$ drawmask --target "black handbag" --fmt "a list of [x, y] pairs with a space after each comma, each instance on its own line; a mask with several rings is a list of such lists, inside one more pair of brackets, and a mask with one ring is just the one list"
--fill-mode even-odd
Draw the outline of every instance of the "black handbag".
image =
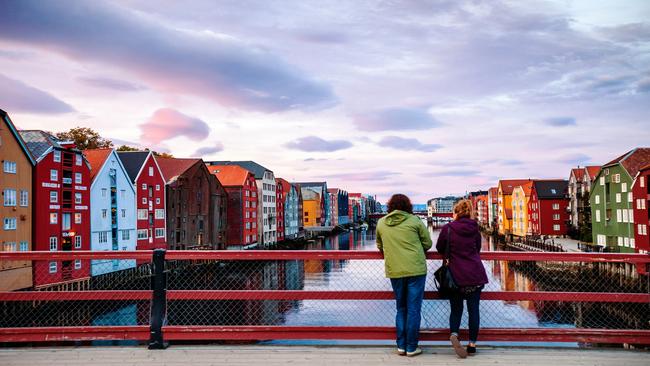
[[452, 228], [448, 227], [445, 256], [440, 267], [434, 272], [434, 282], [439, 293], [440, 298], [444, 299], [448, 299], [455, 293], [459, 292], [459, 288], [453, 278], [453, 276], [449, 267], [450, 255], [450, 234]]

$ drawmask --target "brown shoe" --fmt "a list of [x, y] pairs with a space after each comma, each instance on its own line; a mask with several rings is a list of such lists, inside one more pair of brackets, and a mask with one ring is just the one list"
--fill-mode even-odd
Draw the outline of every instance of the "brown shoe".
[[463, 348], [459, 339], [458, 340], [458, 335], [454, 334], [453, 333], [450, 337], [450, 341], [453, 347], [455, 352], [458, 356], [458, 357], [463, 358], [463, 359], [467, 357], [467, 352], [464, 347]]

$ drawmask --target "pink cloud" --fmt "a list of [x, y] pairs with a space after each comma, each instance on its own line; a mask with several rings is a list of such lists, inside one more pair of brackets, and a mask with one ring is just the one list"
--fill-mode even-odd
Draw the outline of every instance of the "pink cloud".
[[209, 135], [210, 129], [207, 123], [200, 119], [186, 115], [170, 108], [161, 108], [154, 112], [147, 122], [140, 125], [141, 133], [140, 141], [156, 145], [166, 140], [180, 136], [184, 136], [195, 141], [202, 141]]

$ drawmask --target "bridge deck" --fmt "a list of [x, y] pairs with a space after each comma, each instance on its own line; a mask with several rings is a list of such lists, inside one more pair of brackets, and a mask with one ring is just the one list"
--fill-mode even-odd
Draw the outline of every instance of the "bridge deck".
[[[50, 366], [67, 365], [116, 366], [141, 365], [261, 365], [270, 366], [291, 364], [315, 366], [322, 365], [443, 365], [458, 364], [459, 360], [449, 347], [432, 346], [424, 347], [424, 354], [413, 358], [402, 357], [392, 354], [393, 348], [382, 346], [338, 346], [334, 347], [316, 346], [262, 346], [258, 345], [232, 346], [208, 345], [210, 346], [173, 346], [165, 350], [150, 351], [143, 347], [76, 347], [40, 348], [0, 348], [0, 365]], [[467, 365], [511, 365], [524, 364], [528, 366], [549, 365], [648, 365], [649, 352], [618, 349], [527, 348], [503, 347], [479, 348], [479, 354], [462, 361]]]

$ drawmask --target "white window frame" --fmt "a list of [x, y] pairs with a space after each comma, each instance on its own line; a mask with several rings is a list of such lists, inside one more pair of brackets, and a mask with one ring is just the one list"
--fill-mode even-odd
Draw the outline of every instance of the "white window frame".
[[57, 251], [58, 249], [58, 238], [53, 236], [49, 238], [49, 250], [52, 251]]
[[165, 229], [163, 228], [155, 228], [154, 232], [155, 234], [155, 238], [164, 238], [165, 236]]
[[622, 183], [621, 184], [621, 191], [623, 192], [627, 192], [627, 184], [628, 183], [624, 182]]
[[54, 150], [53, 153], [53, 161], [56, 162], [61, 162], [61, 151], [59, 150]]
[[82, 260], [76, 259], [74, 263], [74, 268], [77, 270], [82, 268], [81, 261]]
[[23, 207], [28, 207], [29, 205], [29, 191], [25, 190], [21, 190], [20, 193], [20, 206]]
[[621, 203], [621, 193], [616, 193], [615, 198], [615, 202], [617, 203]]
[[121, 216], [122, 218], [126, 218], [126, 209], [121, 209]]
[[26, 241], [21, 241], [19, 245], [19, 250], [22, 251], [29, 251], [29, 243]]
[[163, 209], [156, 209], [155, 212], [155, 219], [164, 219], [165, 217], [165, 210]]
[[153, 176], [154, 175], [154, 171], [153, 167], [148, 167], [148, 174], [149, 176]]
[[82, 179], [82, 174], [78, 172], [76, 173], [75, 174], [75, 184], [82, 184], [83, 180]]
[[16, 190], [14, 189], [5, 189], [4, 191], [4, 195], [3, 199], [5, 208], [6, 207], [14, 207], [17, 205], [16, 194]]
[[3, 226], [4, 230], [9, 231], [16, 230], [17, 224], [17, 219], [13, 217], [8, 217], [3, 219]]
[[103, 244], [108, 242], [108, 232], [106, 231], [102, 231], [98, 232], [98, 243], [99, 243]]
[[145, 240], [149, 238], [148, 233], [148, 229], [138, 229], [137, 232], [137, 240]]
[[75, 192], [75, 204], [82, 204], [82, 194], [79, 192]]
[[57, 263], [56, 261], [53, 261], [49, 262], [49, 272], [50, 274], [58, 272], [57, 271]]
[[130, 230], [122, 230], [122, 240], [130, 240]]
[[107, 219], [107, 209], [102, 209], [101, 212], [101, 218], [105, 219], [106, 217]]
[[82, 237], [80, 235], [76, 235], [78, 236], [75, 236], [75, 244], [74, 244], [76, 249], [80, 249], [82, 246]]
[[51, 169], [50, 172], [50, 181], [58, 181], [58, 171], [54, 169]]
[[101, 191], [101, 197], [103, 197], [103, 198], [107, 197], [108, 189], [106, 188], [102, 188]]
[[81, 166], [83, 161], [82, 156], [81, 154], [75, 154], [75, 165], [77, 166]]
[[52, 203], [58, 203], [58, 191], [50, 191], [50, 198], [49, 202]]
[[77, 224], [81, 224], [82, 222], [82, 215], [83, 214], [75, 212], [77, 213], [74, 213], [74, 223]]
[[595, 213], [596, 222], [600, 222], [601, 220], [601, 214], [600, 210], [596, 210]]
[[144, 204], [147, 204], [147, 198], [145, 197], [143, 197], [141, 201], [143, 205]]
[[137, 212], [137, 220], [147, 220], [148, 216], [148, 212], [147, 209], [138, 209]]
[[50, 221], [49, 219], [50, 224], [58, 224], [58, 213], [54, 212], [51, 212], [50, 215]]
[[12, 161], [5, 160], [3, 164], [3, 169], [4, 173], [15, 174], [16, 174], [17, 170], [17, 163]]
[[554, 224], [553, 226], [553, 230], [556, 231], [560, 231], [560, 225], [558, 224]]
[[553, 203], [552, 207], [554, 211], [555, 210], [559, 210], [560, 208], [560, 204], [558, 203]]
[[600, 197], [599, 195], [595, 195], [595, 199], [594, 200], [595, 204], [600, 204]]
[[143, 190], [147, 190], [147, 184], [143, 183], [141, 186], [142, 191]]

